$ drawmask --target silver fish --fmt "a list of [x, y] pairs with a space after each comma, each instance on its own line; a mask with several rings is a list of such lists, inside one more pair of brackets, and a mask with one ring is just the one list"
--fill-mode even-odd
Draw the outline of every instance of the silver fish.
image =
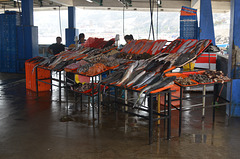
[[177, 53], [182, 53], [180, 52], [185, 51], [183, 50], [187, 48], [185, 47], [187, 47], [190, 42], [191, 44], [191, 41], [189, 40], [187, 41], [178, 49]]
[[171, 82], [175, 80], [176, 78], [176, 76], [172, 76], [170, 77], [166, 77], [163, 79], [151, 85], [144, 88], [143, 89], [140, 93], [138, 97], [138, 98], [134, 104], [133, 108], [134, 107], [135, 107], [140, 99], [141, 95], [146, 91], [147, 91], [145, 96], [144, 99], [145, 99], [148, 94], [149, 93], [154, 90], [161, 88], [167, 85]]
[[116, 83], [116, 85], [120, 85], [127, 80], [132, 73], [135, 67], [136, 68], [138, 65], [138, 61], [134, 62], [136, 63], [132, 63], [132, 65], [128, 68], [123, 77], [120, 81]]
[[146, 71], [142, 71], [141, 73], [137, 75], [134, 79], [127, 83], [127, 86], [129, 86], [135, 82], [142, 76], [146, 73]]
[[133, 86], [133, 88], [138, 88], [144, 85], [145, 83], [146, 82], [155, 75], [155, 72], [150, 72], [152, 73], [148, 73], [139, 84]]

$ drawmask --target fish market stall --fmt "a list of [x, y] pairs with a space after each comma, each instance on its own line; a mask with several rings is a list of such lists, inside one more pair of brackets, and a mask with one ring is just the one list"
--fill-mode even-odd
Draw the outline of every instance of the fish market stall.
[[[92, 109], [93, 123], [95, 120], [95, 114], [94, 105], [97, 104], [98, 108], [97, 114], [98, 116], [98, 122], [100, 122], [101, 111], [104, 101], [102, 97], [107, 91], [109, 92], [114, 89], [114, 94], [108, 97], [114, 99], [114, 109], [117, 110], [120, 105], [124, 106], [124, 112], [144, 118], [149, 120], [149, 143], [152, 143], [153, 123], [163, 119], [168, 119], [167, 140], [171, 135], [171, 107], [165, 107], [172, 104], [173, 99], [171, 94], [178, 85], [181, 88], [180, 93], [180, 108], [182, 100], [182, 91], [185, 86], [193, 86], [200, 85], [201, 81], [198, 80], [202, 74], [185, 76], [181, 74], [181, 78], [172, 74], [170, 77], [168, 73], [177, 68], [180, 68], [198, 58], [207, 47], [211, 44], [211, 40], [191, 40], [177, 39], [173, 41], [165, 47], [167, 40], [158, 40], [154, 41], [144, 40], [134, 40], [124, 46], [122, 50], [118, 50], [113, 46], [114, 40], [105, 41], [101, 38], [89, 38], [84, 45], [74, 49], [62, 52], [55, 56], [48, 58], [38, 59], [31, 59], [31, 62], [37, 60], [35, 68], [36, 72], [36, 82], [37, 86], [41, 83], [52, 85], [53, 77], [38, 79], [38, 69], [45, 69], [51, 71], [55, 71], [64, 74], [63, 79], [59, 77], [57, 85], [59, 89], [64, 88], [66, 93], [67, 105], [68, 107], [68, 91], [74, 91], [75, 100], [79, 94], [81, 104], [83, 94], [92, 98]], [[80, 83], [67, 77], [66, 73], [75, 74], [90, 80], [86, 83]], [[160, 95], [165, 96], [164, 101], [165, 105], [164, 110], [164, 114], [160, 113]], [[153, 110], [153, 97], [158, 98], [158, 110]], [[119, 91], [125, 92], [124, 103], [120, 102]], [[132, 99], [128, 99], [128, 93], [137, 93], [139, 97]], [[144, 110], [148, 114], [145, 116], [129, 110]], [[146, 106], [143, 102], [148, 101]], [[220, 78], [216, 81], [220, 83]], [[225, 83], [227, 79], [222, 79]], [[58, 97], [61, 98], [61, 93]], [[97, 98], [98, 103], [94, 98]], [[45, 81], [50, 79], [50, 81]]]

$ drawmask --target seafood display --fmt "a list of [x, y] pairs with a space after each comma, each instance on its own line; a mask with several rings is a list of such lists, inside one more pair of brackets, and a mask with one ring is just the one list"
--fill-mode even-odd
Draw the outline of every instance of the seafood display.
[[[91, 93], [93, 87], [96, 93], [100, 87], [105, 94], [105, 90], [110, 86], [119, 87], [123, 89], [138, 91], [137, 99], [135, 99], [133, 107], [140, 107], [150, 93], [156, 93], [171, 88], [174, 83], [183, 86], [191, 86], [201, 84], [205, 84], [217, 82], [222, 83], [231, 80], [220, 71], [214, 71], [208, 70], [204, 72], [198, 72], [191, 74], [188, 76], [180, 73], [171, 76], [164, 74], [174, 69], [181, 67], [189, 63], [198, 58], [205, 49], [211, 44], [211, 40], [192, 40], [176, 39], [163, 49], [162, 49], [167, 41], [163, 40], [152, 41], [146, 40], [134, 40], [128, 44], [121, 50], [117, 50], [115, 46], [112, 45], [114, 41], [103, 42], [103, 39], [97, 39], [91, 38], [89, 41], [77, 48], [70, 50], [64, 51], [52, 57], [36, 57], [29, 60], [28, 61], [36, 63], [36, 67], [40, 66], [55, 71], [60, 71], [65, 70], [66, 72], [70, 72], [78, 74], [87, 78], [100, 75], [102, 72], [108, 75], [104, 78], [95, 78], [100, 81], [97, 83], [80, 83], [72, 85], [71, 89], [78, 92], [87, 94]], [[180, 74], [180, 77], [175, 77]]]
[[84, 65], [83, 65], [77, 69], [77, 71], [79, 74], [84, 73], [86, 73], [89, 69], [89, 68], [93, 66], [93, 64], [92, 63], [88, 63]]
[[213, 80], [214, 82], [218, 82], [223, 83], [226, 81], [228, 81], [231, 79], [226, 76], [223, 75], [225, 74], [221, 71], [209, 70], [206, 71], [202, 74], [205, 75], [209, 78]]
[[197, 83], [193, 81], [190, 77], [182, 78], [183, 77], [180, 77], [176, 78], [175, 82], [183, 86], [197, 85]]
[[[74, 90], [79, 92], [83, 92], [82, 93], [87, 91], [90, 92], [92, 88], [92, 83], [83, 83], [85, 84], [80, 83], [75, 85], [74, 85], [71, 87], [73, 91]], [[94, 92], [95, 92], [99, 91], [97, 89], [97, 84], [94, 84]]]
[[211, 83], [214, 81], [211, 79], [207, 77], [209, 76], [205, 75], [197, 74], [192, 74], [188, 76], [190, 77], [188, 78], [192, 79], [201, 84], [207, 83]]
[[101, 73], [107, 70], [107, 68], [104, 64], [100, 63], [96, 63], [98, 64], [95, 64], [89, 68], [87, 72], [86, 71], [86, 75], [90, 76], [94, 76], [93, 75]]

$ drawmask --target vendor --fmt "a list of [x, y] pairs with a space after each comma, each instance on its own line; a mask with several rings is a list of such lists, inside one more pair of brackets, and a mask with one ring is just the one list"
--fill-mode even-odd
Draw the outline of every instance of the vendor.
[[85, 37], [84, 33], [80, 33], [79, 36], [79, 44], [81, 44], [85, 43], [86, 39], [85, 41]]
[[129, 35], [125, 35], [124, 38], [126, 42], [127, 43], [132, 42], [130, 41], [134, 40], [133, 35], [131, 34]]
[[61, 37], [57, 37], [56, 39], [56, 43], [53, 44], [48, 47], [48, 53], [54, 55], [55, 55], [65, 50], [65, 45], [61, 44], [62, 40], [62, 38]]

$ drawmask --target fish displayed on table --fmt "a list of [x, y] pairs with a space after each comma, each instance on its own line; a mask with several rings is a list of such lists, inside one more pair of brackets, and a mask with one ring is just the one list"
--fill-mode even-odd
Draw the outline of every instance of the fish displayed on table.
[[134, 104], [133, 108], [134, 107], [136, 107], [138, 103], [138, 101], [139, 101], [142, 94], [146, 91], [145, 96], [143, 102], [146, 98], [146, 97], [151, 91], [159, 89], [166, 86], [170, 83], [174, 81], [176, 78], [176, 76], [172, 76], [170, 77], [166, 77], [158, 81], [151, 85], [150, 84], [144, 88], [142, 90], [139, 94], [138, 98]]
[[134, 83], [147, 72], [145, 70], [143, 71], [137, 75], [137, 76], [127, 83], [127, 87], [131, 86], [133, 83]]
[[162, 65], [156, 68], [155, 72], [162, 73], [169, 68], [170, 68], [171, 64], [171, 63], [172, 62], [168, 61], [166, 62]]
[[116, 85], [120, 85], [128, 79], [132, 73], [135, 67], [136, 68], [138, 65], [138, 61], [137, 61], [133, 63], [132, 63], [130, 67], [128, 68], [123, 77], [120, 81], [119, 79], [119, 82], [116, 83]]
[[142, 70], [135, 70], [126, 81], [121, 84], [124, 86], [129, 82], [135, 78], [136, 76], [142, 72], [144, 71]]
[[137, 80], [136, 84], [135, 82], [132, 87], [134, 88], [138, 88], [142, 86], [150, 79], [155, 75], [155, 72], [150, 72], [152, 73], [147, 73], [140, 81], [139, 79], [139, 83]]
[[177, 67], [181, 67], [188, 63], [192, 61], [196, 58], [196, 55], [193, 53], [188, 52], [184, 54], [181, 54], [176, 60], [173, 65], [173, 66]]
[[82, 66], [77, 69], [77, 71], [80, 75], [83, 71], [84, 73], [88, 71], [91, 66], [92, 68], [93, 64], [92, 63], [88, 63]]

